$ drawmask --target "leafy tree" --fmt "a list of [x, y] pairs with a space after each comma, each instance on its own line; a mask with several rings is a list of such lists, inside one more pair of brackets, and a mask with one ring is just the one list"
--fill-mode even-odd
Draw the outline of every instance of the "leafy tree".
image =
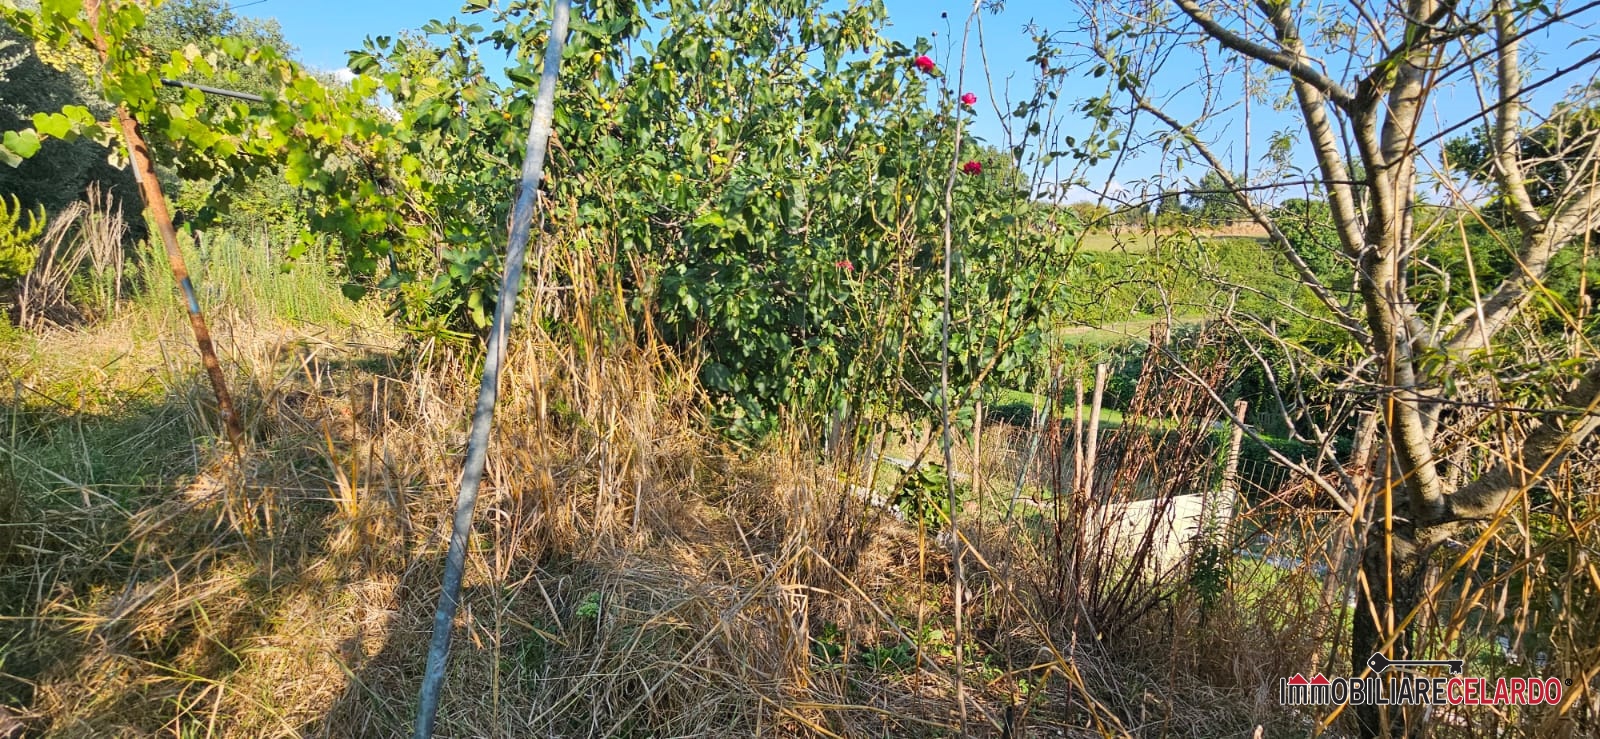
[[[24, 50], [1, 82], [0, 127], [9, 132], [7, 141], [32, 141], [24, 147], [26, 157], [14, 155], [9, 167], [0, 168], [0, 194], [12, 194], [53, 211], [82, 196], [88, 184], [98, 182], [115, 196], [125, 212], [139, 197], [130, 172], [111, 161], [118, 156], [106, 135], [82, 136], [62, 117], [44, 131], [31, 128], [34, 116], [75, 109], [77, 124], [110, 117], [112, 107], [88, 81], [101, 76], [98, 61], [81, 38], [34, 39], [18, 34], [10, 21], [0, 21], [0, 37]], [[196, 155], [185, 136], [164, 136], [151, 139], [165, 191], [175, 194], [174, 210], [179, 220], [194, 219], [241, 230], [267, 230], [280, 240], [293, 239], [300, 227], [292, 191], [280, 175], [250, 167], [218, 167], [215, 159]], [[218, 0], [181, 0], [156, 6], [148, 19], [131, 28], [124, 45], [152, 64], [202, 47], [213, 48], [225, 39], [241, 48], [270, 49], [280, 57], [291, 51], [275, 23], [239, 18]], [[150, 71], [183, 80], [259, 94], [274, 88], [276, 80], [267, 67], [213, 54], [206, 70], [187, 64], [181, 69]], [[160, 106], [206, 106], [227, 104], [171, 89], [152, 89], [144, 115], [164, 119]], [[135, 236], [142, 235], [142, 218], [130, 218]], [[23, 7], [16, 18], [33, 18], [37, 8]]]
[[1193, 216], [1201, 223], [1208, 225], [1221, 225], [1235, 222], [1246, 217], [1246, 212], [1239, 204], [1234, 190], [1229, 187], [1230, 179], [1215, 171], [1207, 171], [1197, 185], [1187, 195], [1184, 211]]
[[[153, 141], [154, 155], [164, 179], [164, 189], [173, 195], [174, 218], [203, 226], [215, 224], [239, 234], [264, 233], [276, 243], [293, 243], [306, 225], [294, 189], [286, 181], [280, 167], [218, 167], [202, 158], [188, 155], [186, 138], [159, 137]], [[294, 53], [275, 21], [241, 17], [219, 0], [172, 0], [155, 7], [146, 24], [135, 31], [131, 42], [144, 46], [153, 59], [166, 59], [192, 48], [216, 48], [225, 41], [249, 49], [270, 49], [279, 57], [288, 58]], [[198, 69], [191, 65], [174, 76], [178, 80], [258, 95], [273, 92], [278, 84], [269, 66], [216, 55], [210, 69]], [[156, 101], [171, 105], [182, 105], [187, 93], [168, 87], [157, 92]], [[231, 105], [228, 100], [211, 97], [203, 103], [208, 106]]]
[[1175, 190], [1165, 191], [1158, 197], [1154, 212], [1157, 217], [1163, 220], [1183, 214], [1184, 210], [1181, 193]]
[[[940, 311], [934, 288], [944, 180], [953, 157], [954, 95], [910, 62], [928, 49], [896, 45], [878, 35], [885, 11], [879, 2], [828, 12], [818, 3], [773, 6], [677, 1], [663, 5], [659, 33], [632, 59], [618, 54], [642, 28], [635, 6], [591, 6], [590, 26], [574, 38], [564, 80], [548, 193], [555, 202], [584, 203], [553, 229], [608, 236], [602, 247], [642, 259], [642, 273], [617, 275], [671, 343], [703, 353], [702, 381], [719, 401], [722, 418], [742, 434], [771, 430], [781, 407], [818, 415], [851, 395], [871, 406], [931, 405]], [[427, 223], [449, 267], [425, 283], [417, 251], [396, 261], [420, 266], [411, 274], [391, 272], [411, 315], [482, 318], [494, 299], [483, 271], [496, 253], [495, 223], [503, 222], [506, 169], [458, 167], [461, 161], [502, 161], [518, 146], [526, 89], [539, 72], [528, 49], [545, 27], [539, 14], [518, 10], [496, 14], [497, 30], [455, 23], [430, 23], [426, 38], [372, 39], [350, 66], [394, 98], [402, 137], [428, 144], [408, 150], [428, 177], [418, 201], [453, 204]], [[1026, 353], [1042, 347], [1044, 305], [1055, 281], [1042, 278], [1064, 255], [1058, 214], [1027, 204], [1025, 184], [1011, 157], [965, 140], [952, 214], [962, 249], [955, 320], [970, 328], [952, 337], [958, 383], [990, 372], [1022, 372]], [[509, 69], [510, 87], [484, 75], [476, 50], [485, 42], [526, 61]], [[473, 326], [449, 321], [440, 327], [460, 332]]]
[[1111, 209], [1105, 205], [1089, 202], [1070, 203], [1066, 208], [1083, 224], [1085, 228], [1103, 230], [1109, 227], [1112, 214]]
[[[78, 106], [93, 110], [102, 117], [109, 115], [110, 106], [90, 89], [87, 76], [61, 59], [47, 53], [42, 59], [32, 39], [20, 33], [8, 22], [0, 17], [0, 51], [8, 62], [0, 76], [0, 129], [6, 138], [0, 145], [0, 198], [16, 198], [26, 210], [42, 207], [53, 214], [83, 196], [88, 185], [98, 181], [121, 202], [138, 196], [130, 174], [107, 161], [112, 151], [105, 143], [87, 138], [40, 138], [30, 134], [34, 114], [56, 112], [66, 106]], [[26, 153], [27, 157], [17, 156], [12, 147]]]
[[[912, 64], [929, 46], [905, 47], [880, 36], [886, 10], [877, 1], [829, 11], [819, 2], [742, 5], [712, 0], [673, 0], [656, 8], [662, 23], [644, 40], [643, 5], [591, 2], [567, 49], [546, 195], [559, 204], [546, 227], [588, 245], [605, 275], [632, 293], [635, 318], [659, 326], [667, 340], [704, 356], [702, 378], [732, 429], [756, 435], [772, 428], [782, 408], [813, 418], [853, 395], [871, 407], [932, 406], [942, 311], [938, 299], [940, 227], [948, 217], [959, 242], [952, 346], [957, 386], [992, 373], [1024, 373], [1043, 342], [1046, 309], [1059, 282], [1049, 275], [1064, 260], [1070, 218], [1032, 204], [1012, 157], [954, 138], [957, 117], [970, 115], [936, 71]], [[282, 49], [235, 35], [177, 49], [158, 67], [134, 45], [120, 47], [105, 75], [109, 93], [171, 139], [171, 159], [185, 176], [243, 180], [278, 167], [308, 203], [311, 240], [325, 237], [345, 268], [350, 295], [390, 290], [402, 324], [418, 332], [458, 338], [482, 330], [495, 301], [493, 278], [521, 137], [540, 63], [534, 52], [550, 22], [539, 9], [514, 5], [492, 11], [476, 6], [493, 26], [435, 21], [414, 35], [373, 39], [349, 61], [358, 76], [348, 87], [330, 86], [286, 60]], [[233, 85], [252, 75], [271, 81], [262, 104], [207, 100], [195, 91], [166, 92], [150, 83], [191, 74]], [[15, 17], [47, 40], [84, 32], [71, 13]], [[479, 57], [485, 47], [513, 59], [503, 82], [488, 73]], [[118, 5], [129, 30], [142, 27], [137, 5]], [[944, 205], [945, 182], [954, 175], [953, 210]]]
[[[1424, 649], [1417, 638], [1431, 622], [1423, 582], [1450, 541], [1492, 542], [1498, 524], [1600, 427], [1591, 409], [1600, 401], [1600, 359], [1584, 340], [1583, 312], [1562, 312], [1577, 296], [1550, 293], [1550, 277], [1580, 250], [1600, 219], [1600, 189], [1596, 189], [1595, 119], [1585, 91], [1549, 112], [1546, 123], [1527, 130], [1523, 114], [1531, 93], [1593, 60], [1526, 82], [1522, 44], [1543, 27], [1592, 21], [1593, 6], [1568, 11], [1495, 0], [1475, 3], [1423, 0], [1402, 5], [1359, 2], [1337, 8], [1293, 1], [1244, 5], [1197, 0], [1147, 0], [1115, 12], [1082, 3], [1092, 36], [1082, 47], [1114, 75], [1110, 114], [1155, 121], [1163, 130], [1156, 140], [1210, 169], [1208, 179], [1270, 233], [1271, 244], [1291, 263], [1314, 310], [1296, 301], [1277, 310], [1340, 338], [1333, 350], [1311, 353], [1270, 329], [1252, 335], [1294, 350], [1299, 360], [1323, 365], [1343, 396], [1344, 416], [1365, 418], [1347, 455], [1326, 426], [1310, 434], [1339, 475], [1311, 475], [1321, 494], [1352, 518], [1360, 556], [1350, 654], [1356, 673], [1373, 652], [1406, 653]], [[1214, 118], [1212, 102], [1236, 96], [1244, 64], [1215, 66], [1195, 90], [1207, 103], [1190, 109], [1169, 105], [1156, 81], [1181, 47], [1269, 68], [1291, 95], [1343, 260], [1352, 264], [1352, 290], [1330, 282], [1325, 263], [1316, 265], [1326, 233], [1291, 233], [1280, 216], [1257, 205], [1214, 148], [1219, 134], [1235, 141], [1237, 132]], [[1505, 212], [1502, 250], [1516, 266], [1491, 281], [1423, 279], [1443, 272], [1430, 258], [1436, 242], [1455, 238], [1464, 257], [1484, 262], [1460, 228], [1422, 228], [1421, 178], [1444, 169], [1422, 132], [1440, 94], [1491, 101], [1467, 118], [1491, 120], [1490, 134], [1477, 137], [1477, 182]], [[1371, 706], [1356, 711], [1363, 736], [1385, 734], [1405, 720], [1414, 732], [1424, 717], [1395, 709], [1387, 721]], [[1560, 319], [1564, 341], [1549, 341], [1549, 332], [1524, 330], [1541, 303]], [[1466, 221], [1485, 216], [1480, 198], [1460, 197], [1450, 204]], [[1256, 324], [1268, 329], [1277, 316], [1257, 314]], [[1490, 90], [1460, 91], [1487, 78]], [[1193, 81], [1193, 67], [1185, 66], [1178, 78]], [[1454, 158], [1471, 166], [1459, 145]]]

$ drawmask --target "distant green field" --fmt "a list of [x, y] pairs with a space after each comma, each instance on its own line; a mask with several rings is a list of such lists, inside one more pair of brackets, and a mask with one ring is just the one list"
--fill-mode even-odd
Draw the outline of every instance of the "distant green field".
[[[1151, 328], [1165, 319], [1158, 317], [1145, 317], [1096, 326], [1069, 326], [1057, 330], [1056, 335], [1065, 346], [1100, 346], [1118, 344], [1125, 342], [1148, 339]], [[1202, 323], [1208, 316], [1201, 314], [1173, 317], [1173, 328]]]
[[1148, 251], [1155, 246], [1155, 233], [1148, 231], [1122, 231], [1116, 232], [1100, 231], [1084, 234], [1080, 246], [1082, 251], [1091, 252], [1099, 252], [1119, 250], [1137, 253]]
[[[1095, 231], [1083, 235], [1080, 244], [1081, 251], [1092, 252], [1122, 251], [1129, 253], [1144, 253], [1155, 247], [1157, 235], [1151, 231], [1128, 229], [1120, 229], [1112, 231]], [[1216, 234], [1199, 234], [1203, 238], [1216, 240], [1225, 239], [1246, 239], [1263, 240], [1265, 237], [1252, 233], [1218, 233]]]

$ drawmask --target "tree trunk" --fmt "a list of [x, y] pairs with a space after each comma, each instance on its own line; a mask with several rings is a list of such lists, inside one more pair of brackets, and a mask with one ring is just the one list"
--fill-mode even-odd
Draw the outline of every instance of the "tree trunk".
[[[1368, 670], [1367, 661], [1374, 653], [1382, 652], [1391, 659], [1411, 659], [1414, 628], [1400, 626], [1420, 602], [1427, 561], [1425, 548], [1410, 533], [1397, 529], [1388, 537], [1376, 524], [1368, 534], [1361, 561], [1361, 577], [1358, 581], [1356, 606], [1352, 626], [1351, 675], [1359, 676]], [[1406, 721], [1402, 709], [1364, 705], [1355, 710], [1362, 739], [1406, 735], [1417, 726]], [[1385, 643], [1391, 635], [1395, 635], [1393, 644], [1384, 649]]]

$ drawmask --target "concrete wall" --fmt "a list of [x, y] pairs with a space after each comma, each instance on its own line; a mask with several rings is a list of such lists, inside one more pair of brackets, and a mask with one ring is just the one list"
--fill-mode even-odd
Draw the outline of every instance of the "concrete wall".
[[1216, 491], [1204, 494], [1180, 495], [1165, 499], [1155, 499], [1103, 505], [1091, 514], [1117, 551], [1131, 552], [1153, 528], [1152, 563], [1161, 570], [1170, 570], [1182, 565], [1191, 548], [1191, 542], [1207, 525], [1225, 528], [1230, 524], [1233, 514], [1233, 497]]

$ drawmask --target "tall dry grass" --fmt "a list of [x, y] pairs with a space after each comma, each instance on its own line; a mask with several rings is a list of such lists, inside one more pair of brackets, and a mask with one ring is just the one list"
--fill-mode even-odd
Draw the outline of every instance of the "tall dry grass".
[[[1080, 499], [1071, 481], [1072, 429], [1060, 421], [1029, 428], [992, 424], [957, 444], [956, 468], [975, 492], [955, 514], [966, 542], [966, 598], [957, 604], [944, 529], [895, 514], [892, 491], [908, 479], [855, 453], [823, 453], [820, 436], [797, 428], [756, 450], [730, 446], [701, 418], [695, 366], [626, 316], [612, 255], [566, 249], [549, 237], [507, 367], [439, 726], [447, 736], [949, 736], [961, 728], [953, 672], [962, 672], [969, 734], [981, 736], [1300, 736], [1326, 715], [1277, 705], [1276, 679], [1301, 671], [1338, 672], [1349, 615], [1338, 579], [1350, 543], [1337, 518], [1286, 495], [1252, 501], [1227, 533], [1255, 556], [1232, 558], [1222, 592], [1201, 598], [1190, 563], [1172, 567], [1154, 553], [1159, 534], [1114, 504], [1208, 487], [1215, 460], [1206, 395], [1226, 383], [1218, 355], [1174, 363], [1153, 352], [1135, 404], [1102, 443], [1096, 500]], [[407, 342], [347, 318], [326, 275], [283, 273], [269, 252], [220, 241], [197, 251], [201, 277], [254, 441], [236, 458], [217, 452], [215, 417], [179, 323], [152, 291], [116, 319], [3, 351], [12, 381], [0, 476], [0, 698], [39, 736], [404, 736], [422, 669], [476, 375], [472, 353], [447, 345]], [[1466, 640], [1484, 605], [1521, 582], [1506, 578], [1461, 589], [1457, 637]], [[1594, 643], [1576, 614], [1559, 625], [1573, 655]], [[1547, 715], [1507, 715], [1498, 732], [1534, 736]], [[851, 435], [882, 454], [884, 418]], [[1434, 735], [1477, 736], [1445, 724]]]
[[[95, 185], [90, 187], [83, 200], [73, 202], [54, 217], [39, 242], [39, 254], [33, 268], [21, 282], [15, 300], [18, 322], [22, 327], [37, 329], [45, 325], [90, 320], [113, 313], [122, 297], [126, 225], [119, 215], [119, 207], [110, 193]], [[73, 295], [75, 286], [82, 295]]]
[[[822, 619], [849, 629], [851, 650], [906, 643], [905, 605], [893, 603], [912, 569], [915, 536], [891, 520], [848, 503], [838, 472], [820, 464], [807, 441], [750, 454], [727, 446], [701, 421], [693, 367], [619, 327], [590, 254], [557, 254], [566, 297], [543, 305], [569, 334], [525, 330], [510, 359], [441, 724], [453, 734], [474, 736], [924, 732], [951, 725], [948, 672], [931, 664], [863, 669], [853, 652], [832, 655], [819, 667], [812, 637]], [[29, 470], [32, 487], [8, 525], [18, 563], [4, 571], [7, 703], [26, 706], [31, 727], [46, 736], [227, 735], [394, 736], [405, 732], [420, 671], [459, 457], [472, 374], [469, 359], [449, 347], [422, 345], [399, 351], [304, 334], [281, 324], [233, 334], [224, 345], [250, 412], [256, 444], [236, 459], [215, 453], [210, 412], [192, 374], [173, 373], [147, 413], [175, 432], [144, 447], [186, 438], [190, 445], [137, 489], [118, 490], [59, 465]], [[182, 348], [159, 346], [120, 360], [119, 374], [144, 372]], [[57, 439], [24, 418], [14, 421], [9, 450]], [[103, 340], [107, 327], [57, 337], [62, 351]]]

